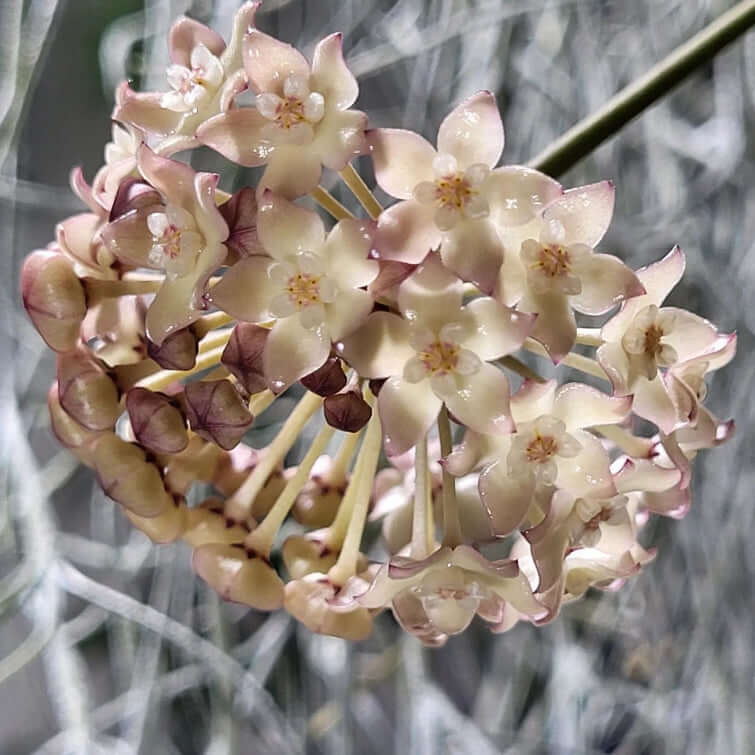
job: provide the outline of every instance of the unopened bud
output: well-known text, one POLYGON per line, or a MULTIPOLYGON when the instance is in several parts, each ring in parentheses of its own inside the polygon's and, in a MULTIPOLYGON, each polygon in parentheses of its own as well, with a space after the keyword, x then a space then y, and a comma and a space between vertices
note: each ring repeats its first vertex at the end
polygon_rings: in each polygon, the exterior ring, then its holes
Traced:
POLYGON ((160 346, 148 340, 147 345, 148 355, 159 365, 165 369, 183 371, 192 369, 195 365, 198 348, 197 338, 190 327, 178 331, 166 337, 160 346))
POLYGON ((251 606, 259 610, 270 611, 280 608, 283 602, 284 585, 277 573, 267 561, 247 551, 240 545, 208 544, 194 550, 192 565, 196 573, 202 578, 225 599, 251 606))
POLYGON ((82 349, 58 355, 57 370, 60 402, 65 411, 88 430, 111 430, 121 413, 118 390, 115 384, 96 361, 82 349))
POLYGON ((332 475, 333 460, 327 456, 321 456, 316 461, 311 471, 310 478, 305 484, 298 496, 292 512, 293 517, 299 522, 307 527, 320 528, 329 526, 335 517, 346 489, 346 482, 342 474, 332 475))
POLYGON ((21 270, 21 292, 24 305, 33 324, 47 344, 55 351, 64 352, 74 349, 79 339, 80 328, 87 311, 85 289, 75 274, 71 263, 61 254, 51 251, 36 251, 27 257, 21 270))
POLYGON ((256 191, 250 187, 244 187, 218 208, 228 226, 229 234, 225 242, 229 252, 229 258, 225 264, 229 264, 241 258, 265 253, 259 242, 257 232, 257 210, 256 191))
POLYGON ((114 434, 106 434, 95 445, 94 456, 95 468, 102 488, 108 496, 139 516, 146 517, 157 516, 173 505, 173 498, 165 489, 161 475, 156 466, 147 461, 144 451, 135 444, 124 441, 114 434))
POLYGON ((188 510, 184 500, 179 499, 155 517, 141 517, 128 510, 124 512, 132 524, 146 534, 153 542, 161 544, 173 542, 180 537, 186 531, 188 510))
POLYGON ((213 443, 206 441, 194 434, 190 438, 186 449, 176 454, 161 456, 160 460, 165 466, 164 474, 166 487, 173 493, 185 495, 193 483, 199 480, 206 482, 213 482, 221 460, 225 452, 213 443))
POLYGON ((211 497, 202 502, 201 506, 190 508, 187 513, 187 526, 182 538, 195 548, 207 544, 230 544, 242 542, 252 529, 256 526, 256 522, 250 516, 247 521, 241 522, 234 521, 225 515, 222 499, 211 497))
POLYGON ((184 450, 189 442, 184 417, 167 395, 138 387, 130 390, 126 397, 126 406, 135 439, 142 445, 153 452, 161 454, 173 454, 184 450))
POLYGON ((221 363, 234 375, 249 394, 253 395, 266 389, 267 383, 264 376, 262 364, 262 353, 270 331, 260 326, 250 323, 239 323, 234 328, 230 338, 221 356, 221 363))
POLYGON ((310 391, 324 397, 328 397, 341 391, 346 385, 347 379, 342 367, 340 359, 331 356, 319 369, 302 378, 300 382, 310 391))
POLYGON ((325 419, 332 427, 345 432, 356 432, 362 429, 370 420, 372 413, 372 409, 358 392, 350 390, 343 393, 327 397, 323 405, 325 419))
POLYGON ((232 448, 239 442, 254 420, 232 383, 228 379, 210 381, 199 381, 186 385, 183 395, 186 414, 192 429, 203 438, 213 442, 225 450, 232 448))
POLYGON ((48 405, 51 422, 51 428, 54 434, 61 444, 69 449, 87 466, 94 467, 93 456, 93 449, 95 443, 103 433, 96 431, 92 431, 75 421, 62 407, 59 400, 57 383, 53 383, 48 395, 48 405))

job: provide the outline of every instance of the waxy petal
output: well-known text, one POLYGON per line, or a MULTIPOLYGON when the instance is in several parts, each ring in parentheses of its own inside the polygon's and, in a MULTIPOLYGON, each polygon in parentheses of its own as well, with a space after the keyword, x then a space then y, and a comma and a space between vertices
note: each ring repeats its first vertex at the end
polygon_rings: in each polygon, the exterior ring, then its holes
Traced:
POLYGON ((511 410, 516 424, 530 422, 545 414, 551 414, 556 394, 557 382, 555 378, 541 383, 531 380, 525 380, 511 398, 511 410))
POLYGON ((392 313, 379 311, 370 315, 358 330, 336 345, 338 352, 362 377, 379 378, 401 374, 407 361, 416 353, 409 343, 409 322, 392 313))
POLYGON ((383 428, 386 453, 390 456, 401 454, 415 446, 427 432, 437 416, 442 403, 432 390, 427 380, 416 383, 409 383, 398 377, 391 377, 383 385, 378 396, 378 407, 383 428))
POLYGON ((356 101, 359 91, 359 87, 355 78, 346 65, 343 57, 342 44, 342 34, 334 33, 320 41, 317 45, 313 54, 312 73, 310 84, 311 90, 323 93, 328 106, 332 105, 341 110, 348 108, 356 101))
POLYGON ((268 190, 287 198, 292 199, 307 194, 318 185, 322 171, 320 157, 311 151, 307 145, 302 146, 294 145, 284 145, 276 148, 269 158, 265 172, 258 185, 258 196, 268 190))
POLYGON ((255 93, 269 92, 281 95, 283 91, 283 85, 286 79, 291 76, 309 78, 310 70, 309 64, 301 53, 293 47, 255 29, 250 29, 243 39, 243 53, 244 65, 251 87, 255 93))
POLYGON ((330 351, 330 342, 326 327, 322 326, 311 329, 302 326, 297 314, 277 321, 268 337, 263 354, 264 370, 270 389, 278 394, 291 384, 320 367, 326 360, 330 351))
POLYGON ((612 385, 615 395, 627 395, 631 392, 628 381, 630 367, 628 357, 620 342, 607 342, 598 347, 596 354, 597 359, 600 365, 606 373, 612 385))
POLYGON ((184 17, 176 21, 170 29, 168 40, 171 60, 177 64, 191 69, 191 62, 190 58, 192 50, 199 44, 203 44, 211 53, 217 57, 225 50, 225 42, 219 34, 206 26, 188 17, 184 17))
POLYGON ((161 102, 163 95, 159 93, 136 93, 126 85, 123 90, 122 101, 115 106, 112 115, 113 120, 132 125, 144 131, 165 136, 174 133, 178 128, 184 116, 182 113, 167 109, 162 107, 161 102))
POLYGON ((423 326, 437 332, 447 322, 460 319, 463 288, 461 281, 443 266, 438 254, 430 254, 411 276, 404 281, 399 288, 398 303, 400 310, 409 321, 416 321, 423 326))
POLYGON ((323 165, 331 170, 338 171, 343 170, 352 159, 367 152, 368 148, 365 133, 368 123, 367 114, 357 110, 339 110, 331 109, 326 111, 325 115, 318 125, 311 147, 312 151, 318 155, 323 165))
POLYGON ((329 233, 323 249, 323 256, 328 267, 328 275, 343 288, 354 288, 366 286, 376 278, 379 270, 379 264, 376 260, 368 258, 373 242, 374 226, 358 219, 345 219, 338 222, 329 233))
POLYGON ((268 276, 268 270, 273 262, 269 257, 247 257, 236 263, 210 291, 208 298, 213 304, 237 319, 248 322, 261 322, 270 318, 269 306, 272 298, 280 291, 268 276))
POLYGON ((487 218, 477 220, 462 220, 451 231, 444 235, 440 251, 441 257, 445 265, 463 280, 472 282, 484 292, 490 294, 495 287, 503 259, 503 245, 493 224, 487 218))
POLYGON ((567 296, 557 292, 537 294, 530 292, 520 305, 523 311, 536 313, 537 317, 532 333, 532 337, 539 341, 545 347, 554 363, 558 364, 570 351, 576 340, 576 322, 567 296))
POLYGON ((251 108, 239 108, 215 116, 205 121, 197 130, 196 136, 201 143, 213 149, 231 161, 247 167, 255 167, 265 164, 270 158, 275 148, 269 137, 267 129, 271 123, 256 110, 251 108))
POLYGON ((565 232, 564 243, 568 245, 580 243, 594 248, 603 237, 609 225, 613 214, 615 189, 611 180, 566 190, 563 195, 548 205, 543 212, 543 219, 546 223, 557 221, 562 224, 565 232))
POLYGON ((324 224, 316 212, 296 205, 270 192, 265 192, 259 205, 257 220, 257 231, 260 242, 268 254, 275 259, 283 260, 287 257, 305 251, 319 255, 325 239, 324 224))
POLYGON ((488 297, 480 297, 471 302, 463 308, 463 321, 467 334, 463 341, 464 347, 472 351, 483 361, 490 361, 518 350, 534 327, 535 316, 513 310, 488 297))
POLYGON ((69 217, 59 223, 56 227, 56 233, 57 241, 64 253, 75 261, 91 267, 98 268, 97 250, 93 240, 102 222, 99 216, 93 213, 81 213, 69 217))
POLYGON ((483 363, 478 371, 472 375, 457 377, 457 390, 445 392, 441 396, 452 414, 462 423, 474 431, 486 434, 505 434, 513 431, 509 402, 510 391, 508 380, 502 371, 490 364, 483 363))
POLYGON ((499 161, 504 145, 504 135, 503 126, 494 95, 488 91, 480 91, 462 102, 445 117, 439 128, 437 143, 439 154, 449 154, 456 158, 460 170, 475 164, 484 164, 492 168, 499 161))
POLYGON ((326 306, 326 321, 330 340, 336 342, 351 334, 360 327, 373 309, 374 302, 372 296, 366 291, 359 289, 346 289, 340 291, 335 301, 326 306))
POLYGON ((630 412, 632 407, 632 397, 611 397, 596 389, 581 383, 568 383, 558 389, 553 406, 552 414, 563 421, 566 426, 567 430, 590 427, 597 425, 614 424, 622 422, 630 412))
POLYGON ((375 237, 375 248, 381 260, 395 260, 412 264, 419 264, 430 251, 440 246, 442 235, 433 220, 433 208, 419 203, 413 200, 407 200, 395 204, 381 213, 378 219, 375 237))
POLYGON ((681 481, 682 474, 676 467, 670 468, 661 467, 648 459, 636 459, 626 458, 619 471, 614 476, 616 487, 619 493, 626 493, 636 491, 659 493, 669 490, 674 487, 681 481))
POLYGON ((120 217, 103 227, 101 234, 102 239, 110 252, 120 261, 132 266, 158 269, 160 267, 150 259, 150 254, 154 241, 146 221, 148 213, 142 210, 134 210, 120 217))
MULTIPOLYGON (((490 207, 491 219, 500 226, 517 226, 529 222, 539 214, 545 206, 552 202, 563 194, 563 188, 556 180, 536 170, 523 166, 505 166, 492 170, 485 183, 484 191, 490 207)), ((513 253, 519 253, 517 248, 513 253)))
POLYGON ((681 278, 686 268, 686 257, 680 247, 674 246, 662 259, 638 270, 637 276, 645 288, 649 298, 645 304, 655 304, 659 307, 681 278))
POLYGON ((670 307, 664 307, 661 312, 674 315, 674 324, 671 332, 665 335, 663 340, 674 348, 681 363, 710 348, 715 341, 718 335, 716 327, 705 319, 686 310, 670 307))
POLYGON ((557 457, 558 475, 556 479, 556 485, 560 488, 567 489, 575 498, 586 497, 597 499, 610 498, 618 494, 610 471, 608 455, 599 440, 588 432, 581 430, 571 430, 571 434, 583 448, 575 457, 569 458, 557 457))
POLYGON ((399 199, 411 199, 414 189, 421 181, 430 181, 434 179, 432 163, 437 153, 430 143, 417 133, 401 129, 376 129, 366 133, 373 160, 375 175, 378 185, 389 194, 399 199))
POLYGON ((146 181, 154 187, 173 204, 178 205, 191 214, 196 216, 197 210, 197 195, 195 185, 195 179, 196 173, 189 166, 174 160, 163 157, 155 153, 143 143, 137 153, 137 164, 140 172, 146 181))
POLYGON ((489 516, 492 531, 497 537, 502 537, 514 531, 524 520, 533 501, 534 487, 534 479, 530 477, 517 478, 509 477, 506 462, 496 461, 481 472, 479 479, 479 492, 489 516))
POLYGON ((580 265, 579 276, 583 290, 569 300, 576 311, 586 314, 597 315, 607 312, 622 300, 644 294, 645 290, 635 273, 616 257, 604 254, 589 255, 580 265))
POLYGON ((670 396, 659 374, 654 379, 649 381, 643 376, 639 376, 633 386, 634 399, 632 408, 635 414, 656 424, 663 433, 668 434, 672 432, 682 419, 678 414, 676 407, 670 396))

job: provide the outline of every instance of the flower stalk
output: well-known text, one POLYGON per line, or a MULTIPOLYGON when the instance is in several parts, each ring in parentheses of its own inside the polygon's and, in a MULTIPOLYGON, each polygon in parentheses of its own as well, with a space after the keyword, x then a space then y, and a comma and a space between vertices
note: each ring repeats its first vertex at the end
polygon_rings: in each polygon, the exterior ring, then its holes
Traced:
MULTIPOLYGON (((442 544, 452 548, 464 542, 460 522, 456 495, 455 480, 444 465, 442 471, 443 530, 444 532, 442 544)), ((437 424, 440 443, 441 456, 445 458, 451 453, 453 445, 447 407, 443 404, 437 419, 437 424)))

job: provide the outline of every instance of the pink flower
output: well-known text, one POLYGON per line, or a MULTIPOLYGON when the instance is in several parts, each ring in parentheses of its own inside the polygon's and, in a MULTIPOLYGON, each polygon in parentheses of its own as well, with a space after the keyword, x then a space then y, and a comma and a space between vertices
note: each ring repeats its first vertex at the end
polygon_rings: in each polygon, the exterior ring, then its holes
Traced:
POLYGON ((196 173, 184 164, 157 155, 144 144, 138 151, 138 167, 141 174, 160 194, 165 202, 128 211, 107 225, 101 233, 110 251, 126 264, 164 271, 165 278, 146 315, 147 336, 159 346, 167 336, 197 320, 205 307, 202 297, 207 280, 223 262, 227 250, 223 243, 228 235, 228 228, 216 206, 215 193, 218 178, 216 174, 196 173))
POLYGON ((683 309, 661 306, 666 297, 682 276, 686 264, 682 250, 675 246, 662 260, 638 271, 637 276, 646 290, 645 294, 625 301, 619 312, 602 327, 601 336, 604 342, 597 350, 597 358, 609 377, 617 395, 634 394, 633 411, 638 415, 655 423, 665 433, 670 433, 676 426, 688 422, 689 414, 681 416, 666 387, 665 376, 658 368, 671 368, 706 353, 718 338, 716 328, 704 319, 683 309))
POLYGON ((259 2, 245 2, 235 15, 231 39, 228 47, 216 32, 189 18, 181 18, 172 26, 169 37, 171 65, 166 69, 169 91, 139 93, 132 91, 127 84, 123 86, 112 116, 116 120, 151 134, 172 137, 160 144, 160 154, 168 154, 199 145, 195 137, 196 129, 210 117, 226 111, 231 107, 235 96, 247 87, 246 76, 242 67, 241 39, 252 26, 259 2))
POLYGON ((358 84, 343 60, 341 34, 333 34, 319 42, 314 53, 312 65, 296 49, 253 28, 243 39, 244 64, 250 87, 256 93, 256 109, 241 108, 216 116, 202 125, 197 134, 200 141, 237 163, 248 166, 268 165, 258 188, 259 193, 269 189, 290 199, 307 193, 317 186, 323 166, 333 170, 342 170, 352 158, 365 150, 364 133, 368 120, 363 112, 349 109, 358 96, 358 84))
POLYGON ((439 247, 444 264, 463 279, 474 282, 486 293, 492 292, 503 257, 503 245, 496 230, 496 224, 519 224, 528 221, 539 208, 562 193, 560 185, 545 175, 521 166, 494 168, 500 157, 504 142, 503 128, 494 97, 490 92, 482 91, 465 100, 446 117, 439 129, 437 152, 420 134, 400 129, 376 129, 368 134, 377 182, 381 188, 401 201, 382 213, 378 221, 377 245, 382 258, 417 264, 431 250, 439 247))
POLYGON ((373 297, 363 289, 377 274, 377 262, 367 258, 371 247, 370 224, 350 219, 341 221, 326 235, 322 221, 316 213, 297 206, 266 191, 259 206, 257 229, 259 242, 268 256, 248 256, 234 265, 210 293, 212 302, 238 319, 250 322, 276 321, 263 349, 263 369, 269 385, 277 392, 320 367, 329 355, 332 341, 338 341, 360 326, 373 307, 373 297))
POLYGON ((337 345, 339 351, 361 376, 371 378, 389 378, 379 392, 378 405, 385 436, 386 451, 391 456, 403 453, 416 444, 427 431, 444 403, 458 420, 479 432, 499 434, 511 431, 508 379, 499 368, 487 363, 518 349, 532 328, 533 318, 518 313, 487 297, 478 298, 462 308, 462 282, 443 266, 438 256, 433 252, 399 288, 398 303, 401 315, 381 311, 370 314, 363 327, 337 345))
POLYGON ((535 219, 526 225, 513 228, 499 228, 507 252, 500 273, 497 294, 504 303, 524 311, 539 314, 533 336, 545 346, 554 362, 559 362, 574 346, 576 335, 576 323, 572 310, 591 315, 604 314, 622 300, 645 292, 636 275, 616 257, 592 252, 607 230, 613 213, 614 187, 610 181, 600 183, 568 190, 545 207, 535 219))

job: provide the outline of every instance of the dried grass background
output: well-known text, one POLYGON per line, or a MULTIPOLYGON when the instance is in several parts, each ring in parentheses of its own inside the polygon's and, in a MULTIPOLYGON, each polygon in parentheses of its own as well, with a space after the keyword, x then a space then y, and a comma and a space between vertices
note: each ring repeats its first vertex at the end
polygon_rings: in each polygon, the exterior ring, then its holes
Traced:
MULTIPOLYGON (((165 32, 184 9, 226 33, 238 1, 108 0, 0 0, 0 241, 2 272, 0 339, 5 368, 0 379, 0 753, 8 753, 360 753, 458 753, 742 754, 752 753, 755 740, 754 501, 753 400, 755 293, 754 33, 740 40, 563 178, 570 185, 612 177, 617 183, 617 215, 603 246, 636 267, 659 257, 678 241, 688 255, 688 271, 673 300, 740 334, 739 356, 711 385, 710 406, 723 417, 735 416, 739 429, 732 443, 697 459, 692 510, 682 522, 660 521, 648 528, 644 541, 659 547, 658 559, 617 594, 591 593, 545 629, 522 625, 495 639, 478 625, 437 651, 424 651, 384 614, 371 639, 358 645, 310 634, 282 613, 266 617, 223 602, 192 574, 184 545, 155 547, 130 526, 84 470, 50 438, 45 400, 55 363, 21 310, 16 285, 22 257, 52 239, 54 223, 81 208, 66 186, 69 167, 80 162, 89 178, 102 160, 113 86, 126 75, 138 77, 145 88, 160 88, 166 60, 165 32)), ((507 133, 505 162, 523 162, 727 8, 731 0, 265 0, 260 27, 307 50, 326 32, 344 31, 346 54, 363 87, 359 103, 375 125, 398 125, 433 136, 442 117, 461 98, 483 87, 497 91, 507 133)), ((226 187, 249 180, 247 174, 225 175, 226 187)), ((214 164, 211 156, 199 154, 196 165, 214 164)))

